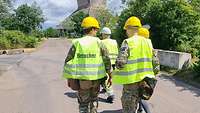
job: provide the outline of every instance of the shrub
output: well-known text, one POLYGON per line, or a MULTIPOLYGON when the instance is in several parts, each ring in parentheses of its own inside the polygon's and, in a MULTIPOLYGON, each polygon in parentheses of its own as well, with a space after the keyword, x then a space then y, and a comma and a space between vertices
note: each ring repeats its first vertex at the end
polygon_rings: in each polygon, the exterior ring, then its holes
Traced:
POLYGON ((199 76, 198 76, 200 80, 200 50, 199 50, 197 55, 199 59, 199 62, 198 60, 195 64, 194 62, 193 69, 194 71, 198 73, 199 76))
POLYGON ((44 32, 39 30, 33 30, 31 34, 33 36, 39 39, 43 38, 44 36, 44 32))
POLYGON ((126 38, 126 35, 124 30, 123 29, 124 24, 128 17, 132 16, 136 16, 140 18, 142 20, 142 24, 148 24, 151 26, 151 30, 150 28, 152 42, 155 48, 167 50, 177 50, 177 48, 181 49, 182 50, 188 50, 183 52, 192 51, 193 48, 198 49, 197 47, 200 47, 200 43, 193 44, 197 41, 192 41, 196 39, 198 40, 200 35, 200 16, 198 12, 190 5, 188 1, 170 0, 129 0, 131 1, 126 4, 128 4, 126 8, 127 9, 124 9, 119 18, 117 28, 115 32, 116 36, 114 36, 118 38, 119 43, 126 38), (187 46, 191 45, 189 50, 183 47, 183 46, 185 42, 187 46))
POLYGON ((11 49, 18 48, 20 48, 24 46, 24 39, 25 37, 23 33, 19 31, 6 31, 8 30, 2 32, 4 33, 2 34, 6 39, 10 41, 11 45, 11 49))
POLYGON ((0 32, 0 49, 9 49, 24 48, 24 47, 26 48, 35 47, 37 43, 38 40, 35 39, 38 39, 33 36, 30 36, 26 35, 23 33, 19 31, 12 31, 4 30, 0 32))
POLYGON ((36 47, 37 41, 35 37, 31 36, 27 36, 25 39, 25 48, 32 48, 36 47))
POLYGON ((10 41, 8 41, 5 37, 1 37, 0 35, 0 50, 5 49, 9 49, 11 44, 10 41))

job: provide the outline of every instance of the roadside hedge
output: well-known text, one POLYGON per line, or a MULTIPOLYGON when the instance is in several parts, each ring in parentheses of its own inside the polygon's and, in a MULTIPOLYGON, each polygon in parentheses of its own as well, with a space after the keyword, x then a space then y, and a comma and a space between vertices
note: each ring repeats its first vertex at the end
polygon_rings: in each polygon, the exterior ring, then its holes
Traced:
POLYGON ((25 48, 30 48, 35 47, 37 43, 37 39, 35 37, 26 35, 23 33, 19 31, 2 30, 1 30, 0 33, 0 50, 5 49, 10 49, 25 48))

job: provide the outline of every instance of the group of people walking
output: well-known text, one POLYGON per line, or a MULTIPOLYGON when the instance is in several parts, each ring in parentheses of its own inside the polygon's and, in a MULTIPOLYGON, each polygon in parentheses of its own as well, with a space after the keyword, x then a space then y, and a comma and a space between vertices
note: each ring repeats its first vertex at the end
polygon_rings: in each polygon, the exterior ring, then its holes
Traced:
POLYGON ((159 72, 159 63, 154 50, 150 39, 149 30, 143 27, 139 18, 132 16, 125 21, 124 29, 128 38, 124 40, 120 48, 118 50, 118 45, 116 40, 110 38, 112 33, 108 27, 104 27, 100 32, 101 35, 99 39, 97 36, 97 33, 100 28, 99 22, 93 17, 87 17, 83 19, 81 27, 82 27, 85 35, 81 38, 75 39, 72 41, 72 45, 65 60, 63 76, 67 81, 68 85, 71 89, 76 90, 78 95, 79 111, 81 113, 97 113, 98 101, 98 95, 100 91, 101 85, 103 88, 101 92, 105 92, 107 95, 107 102, 113 103, 114 99, 114 92, 112 87, 112 83, 117 84, 123 85, 122 98, 121 96, 122 108, 122 113, 138 113, 142 110, 138 110, 138 106, 142 99, 148 100, 151 96, 156 83, 155 75, 159 72))

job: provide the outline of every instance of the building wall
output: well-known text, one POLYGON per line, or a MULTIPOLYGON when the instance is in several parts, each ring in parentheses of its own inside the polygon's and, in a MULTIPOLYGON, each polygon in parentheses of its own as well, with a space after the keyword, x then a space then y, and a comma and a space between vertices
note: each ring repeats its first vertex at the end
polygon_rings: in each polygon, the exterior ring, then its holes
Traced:
POLYGON ((177 69, 183 69, 189 66, 191 62, 191 54, 187 53, 172 51, 160 50, 156 49, 159 60, 161 65, 177 69))
POLYGON ((106 0, 91 0, 91 6, 94 7, 106 7, 106 0))
POLYGON ((96 13, 98 8, 106 8, 107 2, 107 0, 91 0, 91 7, 87 10, 89 10, 89 15, 95 17, 96 17, 96 13))

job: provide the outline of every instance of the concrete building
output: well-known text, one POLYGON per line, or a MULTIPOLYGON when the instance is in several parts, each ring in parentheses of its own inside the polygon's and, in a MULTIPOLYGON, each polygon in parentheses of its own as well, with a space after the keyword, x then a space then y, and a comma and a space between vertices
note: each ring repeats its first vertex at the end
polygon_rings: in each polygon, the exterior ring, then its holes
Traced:
POLYGON ((96 13, 99 8, 106 8, 107 4, 107 0, 91 0, 90 3, 91 1, 91 5, 89 9, 88 7, 89 13, 89 15, 92 16, 96 17, 96 13))
POLYGON ((173 51, 169 51, 156 49, 159 60, 161 65, 164 66, 171 67, 169 68, 182 69, 187 68, 191 63, 191 58, 192 60, 191 54, 187 53, 173 51))
POLYGON ((59 34, 58 33, 59 37, 64 37, 67 31, 67 29, 65 28, 60 24, 56 26, 56 30, 58 30, 58 32, 59 34))

